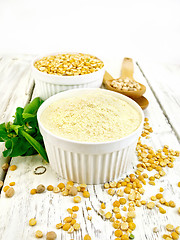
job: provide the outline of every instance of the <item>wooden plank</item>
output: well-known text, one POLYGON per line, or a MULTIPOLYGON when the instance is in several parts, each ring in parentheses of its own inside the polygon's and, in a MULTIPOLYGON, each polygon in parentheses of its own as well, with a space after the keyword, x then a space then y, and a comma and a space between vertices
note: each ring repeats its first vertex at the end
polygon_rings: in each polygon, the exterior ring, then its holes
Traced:
MULTIPOLYGON (((0 63, 0 94, 1 98, 0 103, 1 103, 0 114, 0 123, 9 121, 13 119, 12 116, 14 115, 16 108, 20 106, 22 107, 28 103, 31 98, 32 91, 34 87, 34 82, 31 76, 31 71, 30 64, 33 56, 2 56, 0 63)), ((9 158, 4 158, 2 154, 2 149, 4 149, 4 144, 0 142, 0 179, 2 180, 4 177, 4 172, 1 167, 5 162, 9 162, 9 158)))
MULTIPOLYGON (((10 199, 6 199, 3 192, 0 201, 0 224, 0 236, 2 236, 2 240, 17 239, 34 239, 34 234, 37 229, 42 230, 44 234, 48 231, 54 231, 58 234, 58 239, 68 239, 81 240, 87 232, 91 235, 92 239, 101 240, 114 240, 114 230, 111 223, 98 214, 101 202, 105 202, 107 207, 105 211, 106 212, 112 209, 112 203, 118 198, 115 196, 111 196, 107 194, 102 185, 88 186, 90 194, 90 199, 86 199, 82 198, 82 203, 78 204, 80 208, 77 220, 81 225, 81 231, 75 233, 71 235, 61 230, 56 230, 55 225, 61 221, 68 215, 66 209, 73 206, 72 197, 63 197, 60 192, 58 194, 47 192, 37 195, 29 195, 30 189, 37 187, 37 185, 43 183, 46 187, 50 184, 56 186, 61 180, 66 184, 66 180, 60 178, 56 173, 51 170, 50 166, 44 164, 39 156, 32 157, 23 157, 13 158, 11 164, 16 164, 18 167, 16 171, 8 171, 5 181, 5 185, 12 181, 16 181, 15 190, 15 195, 10 199), (45 174, 38 176, 33 173, 34 168, 40 165, 45 165, 47 170, 45 174), (33 217, 37 217, 37 225, 31 228, 28 224, 29 219, 33 217), (88 214, 92 216, 91 222, 86 219, 88 214), (86 206, 89 206, 93 209, 87 213, 86 206)), ((168 144, 172 148, 176 150, 180 149, 179 143, 173 128, 173 124, 168 123, 166 116, 157 101, 158 97, 154 95, 146 80, 139 69, 135 66, 135 73, 134 78, 138 81, 146 85, 147 89, 145 95, 150 102, 149 107, 144 111, 146 116, 150 119, 150 123, 154 131, 149 139, 144 139, 145 144, 153 146, 156 150, 160 148, 165 144, 168 144)), ((165 232, 164 226, 168 223, 172 223, 176 226, 180 220, 180 216, 177 212, 177 207, 175 209, 164 207, 167 211, 166 215, 160 214, 157 209, 149 210, 144 207, 136 209, 137 215, 135 221, 137 228, 133 233, 138 240, 151 240, 160 239, 165 232), (156 225, 160 231, 156 234, 153 233, 153 229, 156 225)), ((166 189, 164 193, 166 200, 173 200, 177 203, 180 197, 180 194, 178 190, 177 183, 179 181, 180 161, 175 161, 175 168, 165 170, 167 175, 156 182, 156 186, 147 185, 144 187, 146 191, 142 199, 149 200, 150 196, 157 194, 160 186, 166 189)), ((154 175, 154 170, 147 175, 154 175)))
POLYGON ((141 62, 138 64, 151 89, 159 104, 168 122, 169 122, 173 129, 178 139, 179 141, 180 139, 180 95, 179 91, 180 83, 179 79, 180 75, 180 66, 178 65, 157 64, 145 62, 141 63, 141 62))
POLYGON ((31 79, 31 74, 30 61, 22 61, 22 59, 6 57, 5 56, 0 63, 0 90, 1 100, 0 119, 0 123, 11 119, 12 121, 12 116, 14 113, 16 109, 16 107, 20 106, 22 107, 26 104, 28 103, 31 98, 32 91, 34 87, 34 82, 32 78, 31 79))

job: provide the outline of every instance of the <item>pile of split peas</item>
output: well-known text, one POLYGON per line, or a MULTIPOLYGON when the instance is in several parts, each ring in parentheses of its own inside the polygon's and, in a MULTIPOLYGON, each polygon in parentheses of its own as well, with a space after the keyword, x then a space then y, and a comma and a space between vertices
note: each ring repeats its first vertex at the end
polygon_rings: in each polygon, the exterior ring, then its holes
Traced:
MULTIPOLYGON (((167 213, 165 207, 176 208, 176 204, 173 200, 167 201, 163 194, 164 190, 161 186, 158 192, 151 196, 149 200, 143 200, 143 195, 145 191, 144 187, 147 183, 152 186, 156 185, 156 181, 166 175, 164 168, 166 167, 173 168, 174 164, 173 163, 176 157, 179 157, 180 152, 169 149, 169 145, 166 145, 161 149, 154 151, 152 147, 146 145, 141 142, 141 137, 148 138, 153 131, 149 124, 148 118, 145 118, 144 129, 141 136, 138 141, 136 149, 139 162, 134 173, 129 174, 126 178, 117 182, 104 183, 104 187, 109 195, 113 196, 116 195, 118 199, 113 202, 111 211, 106 211, 106 204, 102 202, 98 213, 111 223, 114 229, 115 240, 125 240, 134 239, 135 237, 133 233, 136 227, 134 220, 136 217, 136 207, 146 206, 147 209, 151 210, 156 207, 162 215, 167 213), (151 176, 144 172, 146 169, 149 173, 154 170, 157 172, 151 176)), ((86 183, 75 186, 73 182, 69 181, 66 185, 62 182, 55 186, 50 185, 46 187, 41 184, 29 191, 31 195, 44 193, 46 190, 56 193, 60 192, 64 197, 69 195, 73 197, 73 203, 80 204, 82 197, 76 194, 81 193, 84 198, 90 198, 90 193, 88 192, 86 183)), ((70 234, 81 229, 80 223, 77 222, 79 206, 75 205, 73 207, 67 209, 69 216, 65 217, 62 222, 56 224, 56 229, 61 229, 68 232, 70 234)), ((175 239, 179 239, 180 233, 180 226, 174 226, 171 224, 166 224, 165 229, 170 233, 162 235, 162 238, 168 240, 175 239)), ((46 239, 52 240, 57 238, 56 232, 52 231, 46 233, 46 239)), ((43 235, 42 231, 38 230, 34 233, 36 238, 42 238, 43 235)), ((29 225, 33 226, 37 224, 37 220, 33 218, 29 220, 29 225)), ((6 186, 3 189, 5 193, 13 189, 12 187, 6 186)), ((84 236, 84 240, 91 240, 91 238, 88 234, 84 236)), ((160 230, 156 227, 152 230, 155 234, 160 230)), ((92 216, 89 214, 87 218, 90 222, 92 220, 92 216)), ((14 181, 8 185, 15 186, 14 181)), ((177 214, 180 213, 180 206, 177 210, 177 214)), ((11 170, 15 170, 14 167, 10 166, 11 170)), ((90 212, 91 208, 87 207, 88 212, 90 212)), ((12 197, 8 194, 6 194, 6 197, 12 197)), ((0 187, 4 184, 0 182, 0 187)), ((176 184, 180 187, 180 182, 176 184)), ((12 195, 14 195, 14 191, 12 195)))

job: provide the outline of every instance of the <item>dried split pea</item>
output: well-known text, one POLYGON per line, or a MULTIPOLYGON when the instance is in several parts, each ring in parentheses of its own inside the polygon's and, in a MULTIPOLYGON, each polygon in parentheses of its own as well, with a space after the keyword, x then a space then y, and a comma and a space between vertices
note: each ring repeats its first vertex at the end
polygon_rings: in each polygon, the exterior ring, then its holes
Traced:
POLYGON ((70 223, 66 222, 63 226, 63 230, 66 231, 68 231, 70 229, 71 225, 70 223))
POLYGON ((154 201, 158 200, 157 199, 156 196, 151 196, 151 200, 154 201))
POLYGON ((69 181, 68 180, 67 185, 73 186, 74 184, 74 182, 73 181, 69 181))
POLYGON ((77 214, 75 213, 74 212, 71 216, 73 220, 74 219, 77 218, 77 214))
POLYGON ((175 232, 180 235, 180 226, 179 226, 175 228, 175 232))
POLYGON ((112 216, 110 219, 110 222, 114 222, 115 220, 114 216, 113 218, 112 216))
POLYGON ((121 217, 123 218, 121 218, 123 222, 127 222, 127 218, 123 216, 121 217))
POLYGON ((124 187, 124 191, 127 195, 128 194, 131 192, 131 188, 130 187, 126 187, 125 189, 124 187))
POLYGON ((58 188, 63 189, 65 188, 65 184, 63 183, 59 183, 57 186, 58 188))
POLYGON ((90 222, 92 220, 92 216, 88 215, 87 218, 90 222))
POLYGON ((124 198, 120 198, 119 201, 121 205, 122 205, 126 204, 127 200, 124 198))
POLYGON ((127 211, 127 207, 125 206, 123 206, 122 210, 125 211, 127 211))
POLYGON ((166 228, 168 231, 173 231, 174 230, 174 226, 172 224, 168 224, 167 223, 166 228))
POLYGON ((157 195, 156 193, 156 198, 159 199, 163 198, 163 194, 159 193, 157 195))
POLYGON ((80 228, 80 224, 79 223, 75 223, 73 226, 74 230, 78 231, 80 228))
POLYGON ((48 191, 53 191, 54 187, 51 185, 50 184, 47 188, 48 191))
POLYGON ((113 210, 114 213, 119 213, 120 212, 120 208, 118 207, 114 207, 113 210))
POLYGON ((178 182, 178 187, 180 187, 180 182, 178 182))
POLYGON ((129 240, 129 239, 128 235, 125 234, 121 236, 121 240, 129 240))
POLYGON ((72 220, 70 223, 72 226, 77 222, 75 221, 77 220, 73 219, 72 220))
POLYGON ((11 187, 8 186, 4 186, 3 191, 5 192, 11 187))
POLYGON ((153 181, 149 181, 149 184, 153 186, 155 186, 155 182, 153 181))
POLYGON ((86 208, 88 212, 90 210, 92 209, 89 207, 86 208))
POLYGON ((122 189, 118 189, 116 193, 119 197, 123 197, 124 195, 124 193, 122 189))
POLYGON ((30 194, 34 195, 35 194, 37 193, 37 190, 35 189, 31 189, 30 194))
POLYGON ((116 213, 115 215, 116 219, 121 219, 121 217, 122 217, 120 213, 116 213))
POLYGON ((115 189, 111 188, 109 188, 107 192, 108 192, 108 194, 113 196, 115 193, 115 189))
POLYGON ((175 232, 172 232, 171 235, 173 240, 175 240, 179 239, 179 235, 175 232))
POLYGON ((133 219, 128 217, 127 218, 126 222, 129 222, 127 223, 133 222, 133 219))
POLYGON ((110 219, 112 217, 112 213, 111 212, 107 212, 105 215, 106 220, 107 219, 110 219))
POLYGON ((173 208, 177 206, 176 205, 174 201, 169 201, 169 206, 173 208))
POLYGON ((79 210, 79 207, 77 206, 73 206, 72 209, 73 212, 75 212, 79 210))
POLYGON ((64 196, 68 196, 69 194, 69 190, 68 189, 64 189, 62 192, 63 197, 64 196))
POLYGON ((85 198, 89 198, 90 197, 90 193, 87 191, 83 191, 83 197, 85 198))
POLYGON ((29 220, 29 225, 32 226, 36 225, 37 222, 35 218, 33 218, 29 220))
POLYGON ((79 188, 80 186, 80 191, 82 192, 86 190, 87 185, 85 184, 80 184, 79 188))
POLYGON ((16 165, 11 165, 9 168, 9 170, 14 171, 18 168, 17 167, 16 165))
POLYGON ((15 184, 15 182, 10 182, 9 184, 10 186, 14 186, 15 184))
POLYGON ((117 184, 114 180, 114 182, 110 182, 110 184, 109 184, 111 188, 115 188, 117 184))
POLYGON ((137 225, 133 222, 129 222, 129 229, 133 230, 131 231, 135 230, 136 226, 137 225))
POLYGON ((51 232, 47 232, 46 237, 47 240, 55 240, 57 237, 56 233, 52 231, 51 232))
POLYGON ((70 217, 66 217, 66 219, 65 217, 63 221, 66 223, 70 223, 72 220, 72 218, 70 217))
POLYGON ((91 240, 91 238, 88 234, 84 236, 84 240, 91 240))
POLYGON ((129 226, 127 222, 122 222, 120 227, 121 227, 122 232, 123 231, 126 231, 127 230, 129 226))
POLYGON ((60 229, 64 226, 63 225, 62 223, 58 223, 57 225, 56 223, 56 229, 60 229))
POLYGON ((58 187, 54 187, 53 190, 54 193, 59 193, 60 192, 60 188, 58 187))
POLYGON ((42 231, 38 230, 35 232, 35 237, 38 238, 42 238, 43 236, 43 235, 42 231))
POLYGON ((166 212, 166 210, 161 207, 159 207, 159 211, 161 214, 165 214, 166 212))
POLYGON ((135 218, 136 216, 136 215, 135 211, 131 211, 127 213, 127 216, 131 218, 135 218))
POLYGON ((165 240, 169 239, 167 240, 171 239, 172 240, 171 236, 166 234, 163 234, 163 237, 162 235, 163 239, 167 239, 165 240))
POLYGON ((119 229, 121 224, 120 221, 116 220, 117 221, 114 221, 112 225, 115 229, 119 229))
POLYGON ((81 201, 81 197, 79 196, 75 196, 73 199, 74 202, 76 203, 80 203, 81 201))
POLYGON ((123 233, 119 228, 118 230, 116 230, 114 234, 115 234, 116 237, 121 237, 123 233))
POLYGON ((145 205, 146 203, 145 199, 144 201, 143 199, 141 202, 142 205, 145 205))
POLYGON ((165 204, 166 202, 165 198, 162 198, 158 201, 162 204, 165 204))
POLYGON ((101 209, 105 209, 106 207, 105 203, 101 203, 101 209))
POLYGON ((153 209, 155 207, 155 203, 154 202, 151 202, 147 203, 147 208, 149 209, 153 209))
POLYGON ((116 200, 117 201, 113 202, 113 207, 119 207, 120 206, 120 202, 116 200))
POLYGON ((109 187, 109 183, 105 183, 104 186, 105 189, 108 189, 109 187))

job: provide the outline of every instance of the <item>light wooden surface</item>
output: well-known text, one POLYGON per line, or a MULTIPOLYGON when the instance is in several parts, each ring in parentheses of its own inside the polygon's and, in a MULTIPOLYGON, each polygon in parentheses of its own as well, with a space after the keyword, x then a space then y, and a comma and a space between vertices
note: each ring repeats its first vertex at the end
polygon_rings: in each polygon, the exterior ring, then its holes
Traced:
MULTIPOLYGON (((105 211, 112 210, 112 203, 118 197, 108 195, 102 185, 88 186, 90 194, 90 199, 86 199, 82 198, 82 202, 78 206, 80 207, 77 220, 81 225, 81 230, 72 234, 69 234, 61 230, 56 230, 55 225, 63 220, 64 217, 68 216, 66 209, 74 205, 71 197, 65 197, 58 193, 47 192, 37 195, 30 195, 30 190, 37 187, 41 183, 46 186, 50 184, 55 186, 61 181, 65 183, 67 181, 62 179, 38 156, 31 157, 19 157, 11 159, 11 164, 17 164, 17 171, 8 171, 4 180, 4 184, 7 185, 12 181, 16 181, 15 190, 15 195, 8 200, 2 190, 0 200, 0 239, 3 240, 28 240, 35 239, 34 235, 36 230, 42 230, 45 236, 47 231, 55 231, 57 234, 57 239, 65 239, 83 240, 83 236, 88 233, 93 240, 115 240, 114 231, 111 223, 98 213, 99 211, 101 202, 105 202, 107 207, 105 211), (45 165, 47 169, 46 173, 38 176, 33 173, 35 167, 41 165, 45 165), (31 217, 36 217, 37 221, 37 225, 33 227, 28 226, 28 222, 31 217), (87 213, 86 206, 90 206, 93 209, 87 213), (92 217, 92 221, 87 220, 88 213, 92 217)), ((149 139, 143 140, 149 145, 156 149, 161 148, 165 143, 175 150, 180 150, 180 146, 178 141, 180 137, 180 95, 178 89, 180 74, 180 66, 160 65, 154 65, 149 63, 139 62, 135 66, 135 73, 134 78, 145 85, 147 89, 145 96, 150 102, 149 107, 144 111, 145 115, 150 119, 150 124, 154 131, 149 139)), ((180 189, 176 186, 180 179, 180 160, 179 158, 174 162, 175 168, 165 170, 167 175, 156 182, 156 186, 151 186, 147 184, 145 187, 146 192, 142 199, 149 200, 149 197, 158 192, 160 186, 165 189, 164 195, 167 200, 173 200, 178 204, 174 209, 165 207, 167 214, 163 215, 159 213, 157 209, 147 210, 146 207, 136 208, 137 216, 135 220, 137 227, 133 234, 137 240, 160 240, 165 232, 165 225, 169 223, 176 225, 180 224, 180 216, 177 212, 177 208, 180 207, 180 189), (153 229, 156 225, 160 230, 157 234, 153 233, 153 229)), ((30 63, 32 56, 25 55, 23 56, 13 56, 1 57, 0 64, 0 92, 1 96, 0 123, 9 120, 14 113, 17 106, 24 106, 33 97, 37 95, 33 80, 31 77, 30 67, 30 63)), ((112 76, 117 77, 120 71, 120 65, 111 61, 107 64, 107 69, 112 76), (117 66, 115 70, 114 66, 117 66)), ((0 179, 4 178, 4 173, 0 168, 0 179)), ((3 159, 1 154, 0 165, 8 159, 3 159)), ((3 145, 2 143, 0 151, 2 154, 3 145)), ((149 176, 154 174, 153 170, 149 176)))

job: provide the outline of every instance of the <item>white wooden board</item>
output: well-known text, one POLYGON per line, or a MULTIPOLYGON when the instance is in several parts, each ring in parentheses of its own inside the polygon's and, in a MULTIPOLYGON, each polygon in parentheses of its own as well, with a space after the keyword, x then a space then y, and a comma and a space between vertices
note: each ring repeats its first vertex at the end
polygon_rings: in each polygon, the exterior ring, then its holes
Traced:
MULTIPOLYGON (((90 199, 86 199, 82 198, 82 202, 78 205, 80 208, 77 220, 81 225, 81 230, 71 235, 61 230, 56 230, 55 225, 61 221, 68 215, 66 209, 75 205, 72 200, 72 197, 65 197, 58 193, 46 192, 42 194, 30 195, 30 190, 37 187, 41 183, 48 187, 49 184, 56 185, 63 180, 64 184, 66 181, 57 176, 55 172, 51 170, 50 166, 44 163, 38 155, 31 157, 20 157, 12 159, 11 164, 16 164, 18 168, 13 172, 9 170, 4 181, 6 186, 10 182, 15 181, 15 195, 10 199, 5 198, 4 192, 1 193, 0 204, 0 240, 7 240, 26 239, 28 240, 35 239, 34 234, 37 229, 42 230, 44 234, 48 231, 55 231, 57 234, 57 239, 68 239, 81 240, 85 234, 89 234, 93 240, 106 240, 115 239, 113 232, 112 224, 98 213, 101 202, 105 202, 107 207, 106 211, 111 210, 113 201, 118 197, 108 195, 102 185, 88 186, 90 194, 90 199), (45 164, 47 170, 45 174, 38 176, 33 173, 35 167, 45 164), (28 222, 31 217, 36 217, 37 221, 37 225, 33 227, 28 226, 28 222), (92 221, 87 220, 87 214, 92 215, 92 221), (88 213, 86 209, 87 205, 92 208, 88 213)), ((137 208, 137 216, 135 220, 137 227, 133 233, 138 240, 157 240, 162 239, 162 235, 167 232, 165 230, 165 225, 169 223, 176 225, 180 224, 180 216, 177 212, 177 208, 180 207, 180 189, 176 186, 180 180, 179 176, 180 168, 180 159, 178 158, 173 169, 166 169, 167 175, 156 182, 156 186, 151 186, 147 184, 145 187, 146 193, 142 199, 149 200, 149 197, 157 193, 160 186, 165 189, 164 195, 167 200, 174 200, 178 206, 174 209, 165 207, 167 214, 163 215, 158 212, 157 209, 149 210, 145 207, 137 208), (153 229, 156 225, 160 230, 157 234, 153 233, 153 229)), ((180 150, 180 146, 178 141, 179 133, 177 121, 170 117, 173 113, 178 120, 178 112, 180 108, 177 103, 175 113, 173 106, 174 100, 166 94, 158 93, 154 94, 157 89, 157 85, 149 87, 150 76, 146 75, 148 83, 137 66, 135 66, 135 74, 134 78, 138 81, 146 85, 147 89, 145 96, 147 97, 150 103, 149 107, 145 110, 145 114, 150 120, 150 124, 153 128, 153 132, 150 139, 146 139, 145 142, 157 149, 161 148, 164 144, 168 144, 172 148, 176 150, 180 150), (170 107, 164 108, 168 103, 170 107)), ((164 81, 158 80, 158 87, 159 91, 163 90, 164 81)), ((115 76, 120 70, 116 68, 116 72, 114 71, 115 76)), ((149 176, 155 173, 150 171, 149 176)), ((31 93, 34 97, 36 94, 31 93)))

